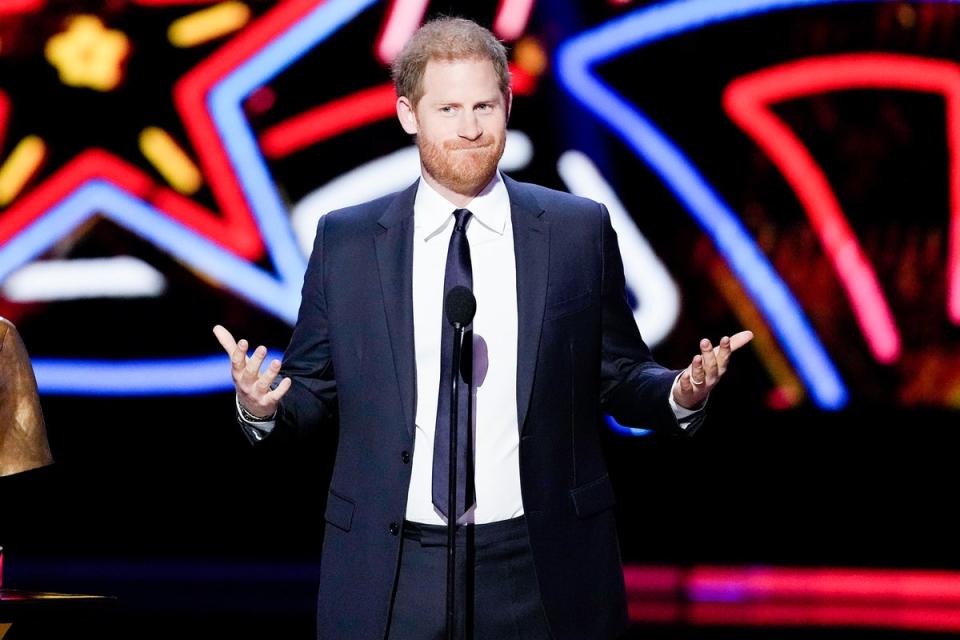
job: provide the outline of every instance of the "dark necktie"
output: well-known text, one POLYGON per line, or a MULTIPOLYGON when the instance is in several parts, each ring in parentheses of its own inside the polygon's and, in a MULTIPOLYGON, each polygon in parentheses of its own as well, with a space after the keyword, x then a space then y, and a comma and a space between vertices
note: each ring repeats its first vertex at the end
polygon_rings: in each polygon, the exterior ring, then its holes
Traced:
MULTIPOLYGON (((452 364, 454 330, 444 314, 442 321, 441 344, 441 369, 435 437, 432 478, 432 503, 449 521, 447 505, 449 497, 449 467, 452 364)), ((472 365, 472 331, 468 326, 462 342, 460 387, 458 394, 457 465, 457 492, 454 523, 474 504, 473 463, 472 456, 470 402, 471 397, 470 376, 472 365)), ((444 302, 449 291, 456 286, 464 286, 472 290, 472 269, 469 245, 466 234, 466 226, 472 214, 468 209, 454 210, 455 223, 449 243, 445 272, 443 291, 444 302)))

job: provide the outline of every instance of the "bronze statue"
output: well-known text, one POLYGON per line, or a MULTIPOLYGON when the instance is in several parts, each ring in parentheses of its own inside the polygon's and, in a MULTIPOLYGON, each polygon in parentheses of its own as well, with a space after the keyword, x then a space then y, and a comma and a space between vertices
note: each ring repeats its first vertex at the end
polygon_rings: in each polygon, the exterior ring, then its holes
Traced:
POLYGON ((44 421, 38 395, 36 381, 27 351, 15 326, 0 316, 0 476, 10 475, 51 464, 53 460, 47 439, 44 421))

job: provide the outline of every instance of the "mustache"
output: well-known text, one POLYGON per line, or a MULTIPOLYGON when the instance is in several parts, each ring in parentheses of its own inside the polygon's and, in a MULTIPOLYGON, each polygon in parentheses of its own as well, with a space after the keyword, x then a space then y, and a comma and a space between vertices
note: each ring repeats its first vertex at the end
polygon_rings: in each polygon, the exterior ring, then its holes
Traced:
POLYGON ((465 150, 482 149, 494 146, 494 142, 492 138, 482 138, 479 142, 463 143, 449 141, 444 144, 444 148, 448 150, 465 150))

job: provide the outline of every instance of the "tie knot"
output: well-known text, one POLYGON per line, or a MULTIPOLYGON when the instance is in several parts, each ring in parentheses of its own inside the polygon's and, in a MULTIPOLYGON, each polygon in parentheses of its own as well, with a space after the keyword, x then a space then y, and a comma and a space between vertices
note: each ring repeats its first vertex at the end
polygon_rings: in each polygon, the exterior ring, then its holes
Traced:
POLYGON ((463 232, 472 214, 468 209, 458 209, 453 212, 455 219, 455 230, 463 232))

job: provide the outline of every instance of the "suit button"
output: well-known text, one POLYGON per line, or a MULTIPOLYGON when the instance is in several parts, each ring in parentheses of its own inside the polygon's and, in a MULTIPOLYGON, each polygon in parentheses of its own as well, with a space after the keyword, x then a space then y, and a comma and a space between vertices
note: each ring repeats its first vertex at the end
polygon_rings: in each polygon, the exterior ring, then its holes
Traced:
POLYGON ((401 456, 402 461, 406 464, 410 462, 411 457, 409 452, 407 451, 402 451, 401 456))
POLYGON ((394 536, 398 535, 400 528, 397 522, 391 522, 389 525, 389 530, 390 534, 394 536))

